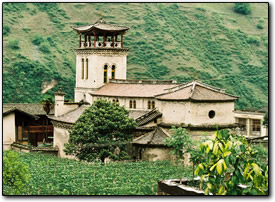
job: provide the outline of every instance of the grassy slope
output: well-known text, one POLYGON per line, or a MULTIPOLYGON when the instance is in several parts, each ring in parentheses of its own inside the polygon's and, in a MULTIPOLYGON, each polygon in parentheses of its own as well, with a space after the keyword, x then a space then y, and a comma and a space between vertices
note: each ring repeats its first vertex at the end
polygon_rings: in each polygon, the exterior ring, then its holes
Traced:
MULTIPOLYGON (((53 78, 59 81, 59 85, 63 85, 69 99, 73 97, 75 62, 74 48, 78 46, 78 37, 71 27, 83 24, 94 23, 102 13, 106 21, 131 27, 125 38, 125 45, 131 49, 128 57, 128 78, 155 79, 176 79, 180 81, 187 81, 192 80, 195 74, 203 82, 227 89, 228 93, 240 96, 237 108, 254 107, 260 108, 268 104, 268 50, 267 46, 268 22, 267 4, 252 4, 252 14, 247 16, 232 12, 233 3, 225 3, 207 4, 203 3, 173 4, 146 4, 142 3, 130 4, 97 4, 68 3, 70 4, 58 4, 47 6, 43 5, 27 4, 14 12, 4 9, 4 25, 10 26, 10 33, 4 37, 4 86, 4 102, 37 102, 40 98, 41 85, 43 81, 49 81, 53 78), (25 81, 26 76, 20 76, 22 72, 29 73, 24 68, 20 67, 16 69, 14 64, 17 60, 17 53, 26 56, 20 60, 30 64, 34 64, 34 60, 37 56, 42 73, 46 71, 44 78, 39 77, 33 78, 33 82, 25 81), (50 46, 50 53, 44 53, 31 42, 35 34, 40 34, 50 46), (14 50, 8 47, 8 41, 18 38, 20 49, 14 50), (260 18, 264 18, 264 29, 258 29, 257 25, 260 18), (14 86, 14 79, 19 82, 14 86), (34 97, 28 96, 37 92, 34 97), (256 40, 249 41, 249 37, 256 40), (18 97, 13 94, 22 95, 18 97)), ((51 94, 56 90, 57 86, 46 93, 51 94)), ((39 71, 37 75, 42 75, 39 71)))

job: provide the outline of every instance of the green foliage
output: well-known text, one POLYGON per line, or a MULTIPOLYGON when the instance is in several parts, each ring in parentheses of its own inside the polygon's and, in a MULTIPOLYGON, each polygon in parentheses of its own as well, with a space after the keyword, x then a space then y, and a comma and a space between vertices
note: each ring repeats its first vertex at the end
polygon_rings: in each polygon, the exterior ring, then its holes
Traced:
POLYGON ((39 50, 43 52, 44 53, 48 54, 52 51, 50 51, 50 47, 48 43, 44 42, 39 45, 39 50))
POLYGON ((251 13, 251 7, 249 3, 235 3, 234 6, 233 10, 238 13, 247 15, 251 13))
POLYGON ((20 48, 19 45, 19 41, 16 39, 12 39, 8 41, 8 44, 9 48, 13 49, 11 50, 16 50, 20 48))
POLYGON ((172 134, 170 138, 166 138, 165 141, 165 145, 171 147, 173 147, 172 154, 177 155, 175 156, 179 159, 185 159, 184 154, 189 152, 189 150, 193 147, 194 143, 190 136, 186 130, 187 129, 181 128, 182 127, 177 128, 173 126, 171 130, 172 132, 172 134))
POLYGON ((3 25, 3 34, 4 36, 8 36, 8 35, 10 32, 10 27, 7 25, 3 25))
POLYGON ((85 110, 84 112, 76 122, 70 132, 70 136, 69 143, 65 145, 65 150, 66 154, 71 154, 76 156, 79 160, 93 161, 99 159, 104 162, 104 160, 107 156, 113 159, 120 159, 120 153, 125 150, 126 143, 132 140, 132 132, 136 125, 135 121, 131 118, 128 117, 129 112, 124 108, 115 103, 113 103, 103 100, 99 100, 94 102, 92 106, 85 110))
POLYGON ((25 191, 26 191, 26 186, 30 177, 28 166, 23 162, 20 159, 18 153, 12 151, 6 150, 8 151, 4 151, 3 156, 3 193, 4 195, 15 194, 19 194, 25 191))
POLYGON ((260 18, 258 23, 257 26, 258 29, 263 29, 264 27, 264 19, 262 18, 260 18))
POLYGON ((43 41, 44 43, 44 40, 42 36, 38 34, 35 34, 33 38, 32 43, 35 45, 40 45, 43 41))
POLYGON ((248 36, 247 42, 250 44, 254 44, 258 46, 260 45, 260 39, 261 41, 260 37, 254 36, 248 36))
MULTIPOLYGON (((164 179, 175 179, 183 174, 185 178, 191 174, 191 170, 187 168, 183 171, 179 165, 174 165, 167 161, 160 161, 150 162, 146 161, 132 162, 111 162, 104 165, 98 162, 90 163, 68 159, 60 158, 50 155, 45 155, 37 153, 21 153, 20 157, 29 168, 31 176, 24 191, 23 190, 18 194, 25 195, 155 195, 157 190, 157 181, 164 179)), ((6 190, 6 185, 4 184, 3 189, 6 190)), ((12 189, 8 194, 13 194, 12 189)))
MULTIPOLYGON (((9 71, 3 73, 3 103, 23 103, 27 102, 31 103, 34 102, 39 103, 42 98, 41 89, 42 91, 41 84, 45 81, 50 81, 53 79, 58 81, 58 85, 67 93, 69 99, 73 97, 73 93, 71 89, 73 88, 75 83, 73 79, 61 76, 54 65, 54 62, 49 58, 49 64, 43 65, 38 61, 32 61, 23 56, 19 54, 14 58, 13 58, 9 65, 9 71)), ((46 93, 52 95, 52 94, 57 91, 57 87, 55 87, 46 93)))
POLYGON ((7 12, 17 12, 17 13, 21 11, 26 9, 26 3, 3 3, 3 10, 7 12))
POLYGON ((207 141, 201 144, 201 152, 204 152, 206 156, 206 161, 198 165, 194 174, 200 176, 202 183, 206 183, 205 195, 211 193, 215 195, 268 195, 268 168, 266 164, 264 169, 260 168, 255 157, 256 153, 251 148, 244 137, 230 134, 228 130, 219 130, 214 135, 212 141, 207 141), (240 184, 246 185, 244 188, 240 188, 240 184))

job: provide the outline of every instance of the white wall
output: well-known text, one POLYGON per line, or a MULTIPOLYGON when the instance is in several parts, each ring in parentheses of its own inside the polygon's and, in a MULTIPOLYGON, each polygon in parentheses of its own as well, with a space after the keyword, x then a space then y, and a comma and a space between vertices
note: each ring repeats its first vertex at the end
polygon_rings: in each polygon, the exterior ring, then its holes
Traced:
POLYGON ((69 134, 68 130, 61 128, 59 128, 55 126, 54 129, 54 145, 53 145, 54 147, 57 146, 59 150, 58 155, 59 156, 63 158, 70 158, 72 159, 76 157, 70 155, 66 155, 64 151, 65 147, 64 144, 67 143, 68 143, 69 139, 69 134))
POLYGON ((16 141, 16 134, 15 117, 15 113, 13 112, 3 117, 3 150, 5 150, 10 149, 10 145, 16 141))
POLYGON ((211 125, 222 124, 220 125, 232 124, 235 122, 234 117, 234 102, 206 103, 199 102, 179 101, 160 101, 160 110, 163 114, 162 119, 164 123, 173 124, 178 124, 182 123, 196 125, 211 125), (210 110, 215 111, 215 117, 211 119, 208 115, 210 110))

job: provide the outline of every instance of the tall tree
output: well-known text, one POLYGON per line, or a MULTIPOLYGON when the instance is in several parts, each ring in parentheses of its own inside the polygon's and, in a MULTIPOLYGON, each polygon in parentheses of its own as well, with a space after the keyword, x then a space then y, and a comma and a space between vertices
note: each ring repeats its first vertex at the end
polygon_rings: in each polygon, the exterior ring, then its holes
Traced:
POLYGON ((70 132, 70 136, 69 141, 65 146, 65 153, 71 155, 75 155, 78 159, 82 160, 91 161, 99 159, 103 162, 106 157, 109 157, 113 159, 118 159, 125 155, 126 144, 132 140, 132 132, 136 125, 135 121, 131 118, 129 118, 129 112, 124 108, 115 103, 113 103, 103 100, 99 100, 94 102, 92 106, 87 109, 83 113, 73 126, 70 132))

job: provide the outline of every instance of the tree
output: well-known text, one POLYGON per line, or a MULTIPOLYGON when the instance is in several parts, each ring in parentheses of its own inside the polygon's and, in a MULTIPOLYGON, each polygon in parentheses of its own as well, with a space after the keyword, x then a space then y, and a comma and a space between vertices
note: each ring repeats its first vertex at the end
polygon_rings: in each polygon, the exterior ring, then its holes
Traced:
POLYGON ((247 15, 251 13, 251 7, 249 3, 235 3, 234 6, 233 10, 238 13, 247 15))
POLYGON ((200 147, 202 152, 206 154, 206 161, 198 165, 195 171, 195 175, 201 176, 201 182, 206 183, 205 194, 209 194, 210 192, 214 195, 268 195, 268 169, 267 164, 263 170, 257 163, 256 152, 252 150, 245 137, 234 135, 229 133, 229 130, 220 130, 215 133, 212 140, 202 143, 200 147), (244 184, 243 188, 239 187, 244 184))
POLYGON ((70 132, 70 136, 69 141, 65 146, 65 153, 71 155, 75 155, 79 160, 93 161, 99 159, 103 162, 106 157, 109 157, 113 159, 121 159, 126 154, 125 150, 128 142, 132 140, 132 132, 136 125, 135 121, 131 118, 129 118, 129 112, 125 108, 118 105, 118 104, 109 102, 104 100, 97 100, 92 106, 87 109, 83 113, 73 126, 70 132))
POLYGON ((26 188, 26 186, 30 177, 29 171, 27 166, 19 159, 19 156, 17 152, 6 150, 8 151, 4 151, 3 156, 3 193, 6 194, 11 194, 11 195, 23 193, 26 188))

